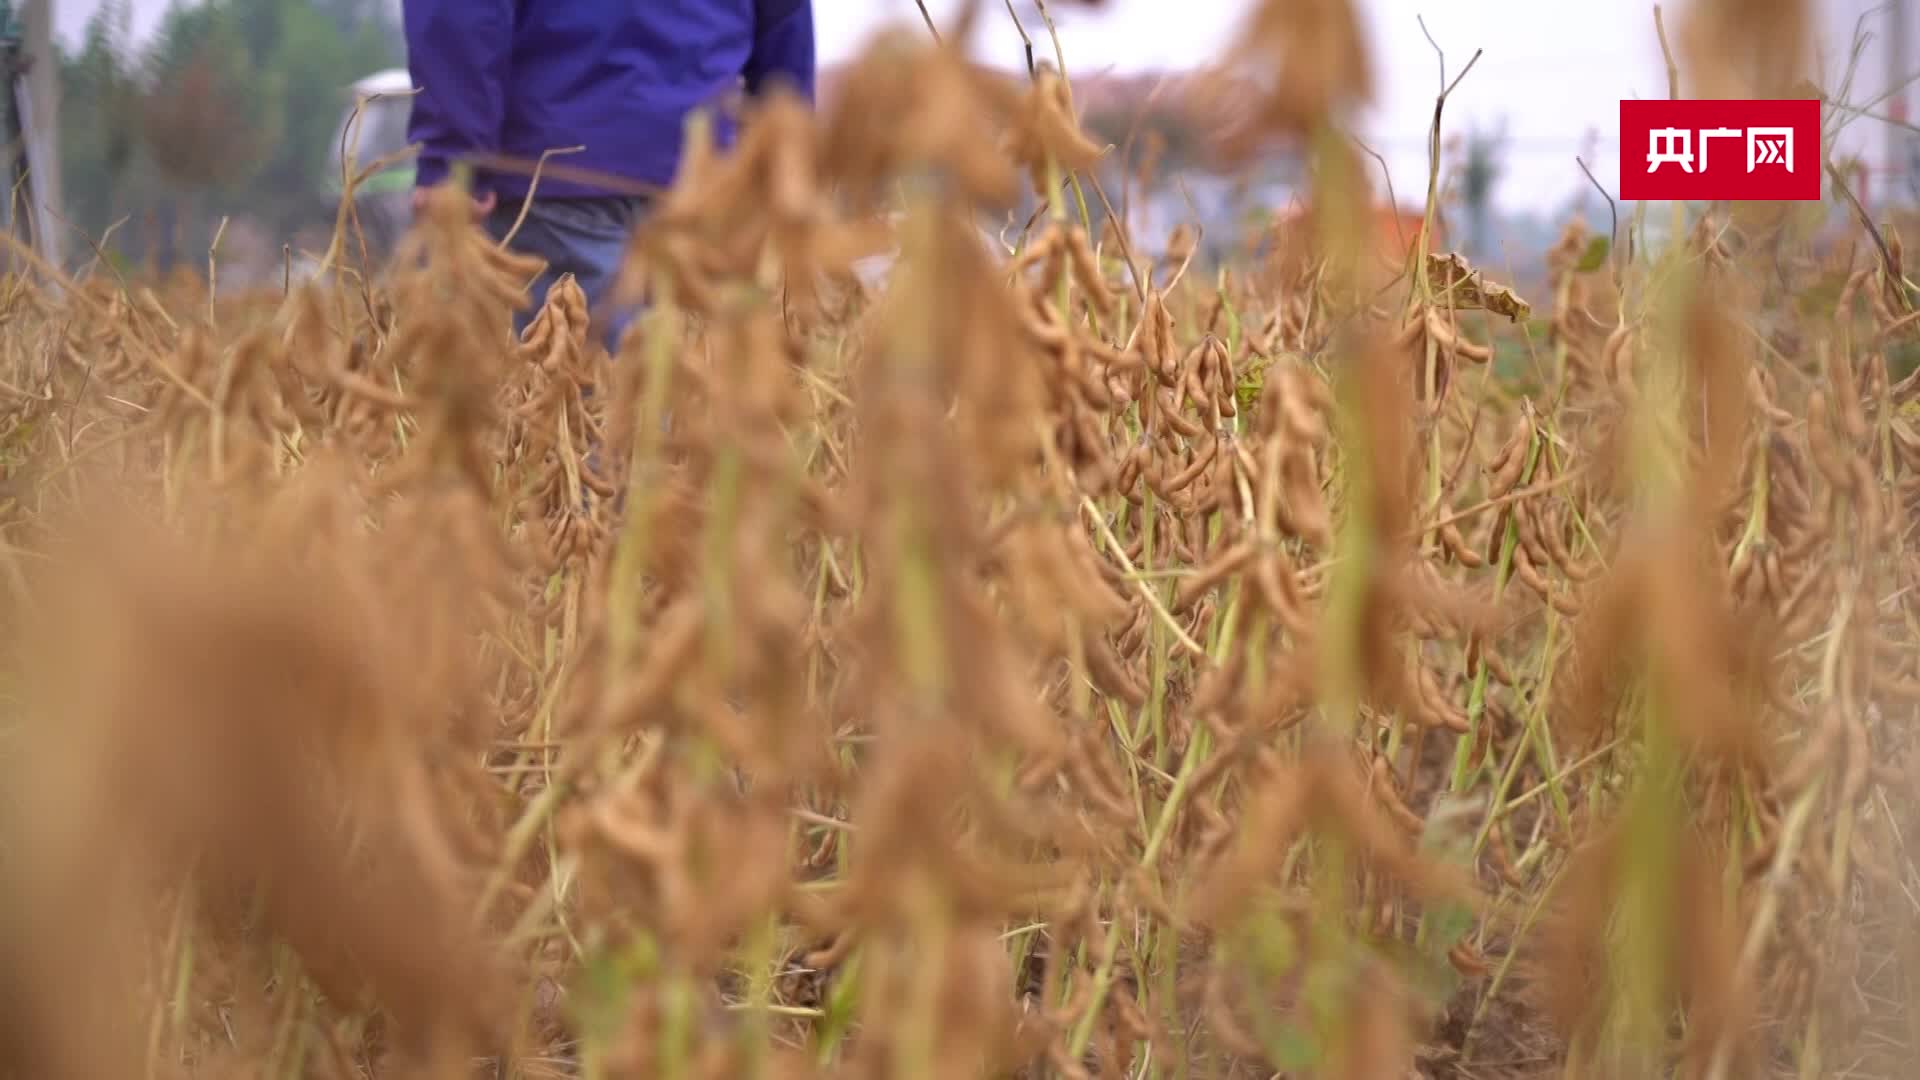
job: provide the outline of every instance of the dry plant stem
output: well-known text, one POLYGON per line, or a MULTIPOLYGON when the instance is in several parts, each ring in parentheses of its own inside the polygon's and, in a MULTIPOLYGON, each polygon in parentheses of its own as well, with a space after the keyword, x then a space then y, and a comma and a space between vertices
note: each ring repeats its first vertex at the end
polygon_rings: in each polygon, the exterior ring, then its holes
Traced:
POLYGON ((1679 70, 1668 37, 1662 5, 1656 4, 1651 8, 1664 63, 1670 99, 1679 99, 1679 70))
MULTIPOLYGON (((1762 892, 1739 954, 1736 985, 1750 985, 1775 928, 1783 891, 1791 885, 1792 866, 1799 853, 1806 829, 1824 789, 1824 777, 1816 777, 1790 806, 1782 824, 1778 846, 1762 884, 1762 892)), ((1726 1031, 1716 1042, 1703 1080, 1725 1080, 1732 1057, 1734 1032, 1726 1031)))
MULTIPOLYGON (((1176 777, 1137 865, 1141 871, 1152 870, 1182 805, 1191 794, 1190 780, 1209 753, 1209 732, 1203 728, 1194 732, 1176 777)), ((1070 1060, 1078 1061, 1085 1053, 1111 987, 1122 924, 1116 919, 1110 924, 1089 994, 1089 1002, 1075 1026, 1067 1049, 1070 1060)))
POLYGON ((208 267, 208 285, 207 316, 209 327, 217 325, 217 309, 216 305, 218 268, 217 253, 230 219, 223 215, 208 249, 207 263, 208 267))
MULTIPOLYGON (((240 887, 167 862, 131 901, 124 950, 130 976, 64 947, 50 966, 84 987, 130 986, 125 1065, 78 1075, 397 1074, 411 995, 432 1014, 481 998, 478 979, 374 988, 363 1009, 325 950, 246 908, 245 824, 265 815, 228 802, 254 775, 218 768, 159 784, 171 750, 190 762, 228 752, 190 719, 242 700, 244 717, 315 717, 245 731, 293 730, 347 748, 292 775, 367 779, 351 796, 328 794, 312 809, 349 820, 370 864, 394 818, 448 899, 430 920, 505 950, 501 1014, 475 1020, 505 1044, 506 1071, 685 1079, 881 1075, 1403 1075, 1587 1070, 1582 1050, 1632 1050, 1633 1076, 1700 1068, 1725 1036, 1805 1075, 1871 1074, 1910 995, 1881 912, 1908 911, 1910 809, 1900 797, 1920 617, 1908 532, 1920 494, 1919 385, 1881 376, 1914 328, 1865 243, 1822 262, 1782 243, 1751 264, 1750 236, 1714 217, 1666 251, 1648 251, 1645 206, 1610 208, 1609 266, 1572 227, 1549 255, 1551 335, 1487 319, 1488 347, 1528 353, 1474 379, 1439 345, 1411 343, 1381 362, 1414 405, 1394 430, 1358 410, 1346 378, 1373 319, 1451 333, 1462 290, 1440 289, 1437 155, 1414 265, 1376 290, 1317 252, 1298 268, 1233 261, 1206 269, 1196 246, 1143 268, 1135 238, 1096 181, 1108 221, 1097 243, 1072 204, 1088 159, 1059 107, 909 27, 851 72, 846 107, 802 108, 743 126, 643 223, 631 260, 652 301, 600 396, 574 399, 573 357, 506 340, 506 312, 530 264, 421 214, 425 268, 350 266, 359 224, 337 220, 325 280, 254 296, 235 289, 229 249, 176 285, 92 272, 61 297, 0 281, 14 370, 0 372, 0 552, 24 643, 75 644, 20 683, 75 665, 74 719, 99 719, 102 776, 126 816, 65 851, 160 851, 141 817, 165 819, 204 796, 211 824, 202 850, 240 887), (89 570, 65 509, 88 501, 150 505, 189 561, 212 555, 208 585, 164 606, 197 614, 80 634, 43 586, 89 570), (1713 467, 1737 473, 1707 507, 1687 489, 1701 450, 1684 374, 1721 352, 1658 333, 1699 274, 1726 288, 1733 364, 1752 364, 1750 441, 1713 467), (900 192, 908 209, 895 276, 877 289, 845 269, 879 235, 845 198, 900 192), (1711 680, 1769 668, 1783 684, 1735 697, 1737 766, 1691 724, 1711 680), (948 247, 937 215, 1036 199, 977 260, 948 247), (1354 757, 1371 777, 1328 789, 1297 823, 1266 812, 1264 784, 1326 784, 1354 757), (1728 979, 1762 989, 1780 1015, 1723 1029, 1714 994, 1728 979), (284 586, 337 585, 223 626, 224 579, 251 585, 237 606, 284 586), (1431 903, 1427 872, 1463 871, 1491 892, 1484 909, 1431 903), (1675 641, 1680 663, 1628 653, 1712 602, 1694 645, 1675 641), (1708 574, 1660 560, 1674 517, 1697 536, 1708 574), (148 670, 139 649, 263 656, 195 673, 188 657, 148 670), (1756 654, 1721 654, 1725 624, 1783 624, 1756 654), (1701 886, 1683 842, 1726 851, 1726 871, 1701 886), (1623 837, 1597 884, 1579 881, 1594 837, 1623 837), (1604 694, 1587 686, 1589 655, 1620 656, 1604 694), (1858 303, 1840 305, 1811 286, 1839 273, 1858 303), (1581 959, 1527 972, 1537 945, 1581 959), (1605 974, 1585 988, 1560 976, 1591 961, 1605 974), (1348 1000, 1363 961, 1379 996, 1348 1000), (1436 1033, 1419 1025, 1423 1005, 1456 1021, 1436 1033)), ((1346 0, 1260 3, 1247 58, 1314 96, 1311 60, 1341 53, 1346 0)), ((1318 126, 1326 236, 1360 220, 1376 154, 1279 100, 1261 138, 1318 126)), ((378 943, 430 888, 380 889, 380 907, 342 951, 369 964, 433 936, 378 943)), ((97 607, 129 609, 159 585, 101 574, 97 607)), ((450 1046, 437 1075, 503 1054, 450 1046)), ((299 896, 366 891, 320 873, 299 896)), ((550 296, 531 339, 573 310, 550 296)))
MULTIPOLYGON (((1823 164, 1835 191, 1842 195, 1878 251, 1883 271, 1889 281, 1903 281, 1891 252, 1878 227, 1846 183, 1845 179, 1831 161, 1827 160, 1823 164)), ((1912 300, 1910 288, 1902 288, 1898 293, 1903 307, 1912 310, 1912 300)))
MULTIPOLYGON (((1193 732, 1174 780, 1152 828, 1137 865, 1141 872, 1152 871, 1179 815, 1192 795, 1192 779, 1210 753, 1210 731, 1203 727, 1193 732)), ((1074 1029, 1067 1048, 1069 1060, 1078 1062, 1087 1050, 1102 1006, 1111 990, 1121 930, 1120 921, 1110 922, 1099 965, 1090 988, 1089 1003, 1074 1029)), ((1216 626, 1213 652, 1199 654, 1217 664, 1224 658, 1224 651, 1236 644, 1222 629, 1232 624, 1230 612, 1216 626)), ((1173 978, 1172 968, 1166 968, 1167 978, 1173 978)), ((1109 534, 1109 543, 1117 543, 1109 534)), ((1232 606, 1239 606, 1237 596, 1232 606)))
MULTIPOLYGON (((1539 688, 1524 718, 1525 733, 1511 755, 1508 765, 1497 780, 1485 820, 1476 833, 1471 853, 1478 858, 1494 829, 1526 796, 1509 800, 1508 794, 1531 745, 1546 778, 1538 790, 1549 792, 1561 830, 1568 835, 1574 834, 1571 810, 1562 785, 1573 770, 1562 771, 1555 767, 1546 719, 1546 701, 1551 689, 1560 620, 1558 612, 1548 608, 1546 635, 1541 646, 1539 688)), ((1483 711, 1485 682, 1483 669, 1475 679, 1479 698, 1469 695, 1470 725, 1479 722, 1476 705, 1483 711)), ((1473 737, 1469 735, 1462 738, 1463 744, 1473 737)))
MULTIPOLYGON (((1441 120, 1446 100, 1482 55, 1483 50, 1477 49, 1468 63, 1450 84, 1446 79, 1445 53, 1432 38, 1420 17, 1416 16, 1417 21, 1438 56, 1441 88, 1435 100, 1429 134, 1429 174, 1421 235, 1415 251, 1415 274, 1417 302, 1424 304, 1433 303, 1433 292, 1427 264, 1437 208, 1441 142, 1441 120)), ((1430 346, 1425 384, 1431 401, 1434 389, 1433 354, 1430 346)))
POLYGON ((537 161, 519 212, 510 228, 496 244, 502 250, 510 248, 512 242, 518 233, 530 211, 540 179, 549 159, 554 156, 577 153, 585 151, 584 145, 565 148, 550 148, 542 152, 537 161))
POLYGON ((916 6, 929 33, 937 43, 941 42, 941 36, 926 6, 925 0, 915 0, 916 6))
MULTIPOLYGON (((1470 756, 1477 742, 1484 713, 1488 671, 1483 661, 1473 673, 1467 706, 1468 730, 1457 742, 1450 787, 1456 794, 1466 792, 1475 781, 1480 766, 1470 756)), ((1496 602, 1504 596, 1513 568, 1514 552, 1519 543, 1518 523, 1509 517, 1502 535, 1500 553, 1495 572, 1494 593, 1496 602)), ((1519 483, 1523 488, 1532 481, 1540 448, 1540 439, 1529 441, 1519 483)), ((1491 648, 1492 642, 1484 642, 1481 648, 1491 648)), ((1550 655, 1542 661, 1550 663, 1550 655)))
MULTIPOLYGON (((1461 1040, 1461 1056, 1468 1060, 1474 1060, 1473 1054, 1487 1011, 1497 999, 1499 990, 1511 974, 1521 952, 1516 948, 1508 950, 1492 973, 1485 991, 1480 997, 1461 1040)), ((1547 883, 1531 901, 1517 928, 1516 939, 1523 940, 1531 932, 1546 909, 1559 882, 1555 880, 1547 883)))
POLYGON ((1137 589, 1163 627, 1193 656, 1203 660, 1209 658, 1206 650, 1187 633, 1167 609, 1159 593, 1143 579, 1125 553, 1124 546, 1114 534, 1097 505, 1090 497, 1082 496, 1080 506, 1108 546, 1108 550, 1121 565, 1123 570, 1134 580, 1137 589))
MULTIPOLYGON (((1072 82, 1065 60, 1064 50, 1055 24, 1044 0, 1035 0, 1035 4, 1046 26, 1053 49, 1056 66, 1063 86, 1066 92, 1069 110, 1073 107, 1072 82)), ((1074 193, 1081 226, 1091 232, 1091 218, 1090 209, 1077 173, 1069 173, 1066 178, 1074 193)), ((1026 31, 1009 3, 1009 12, 1023 40, 1026 40, 1026 31)), ((1057 192, 1060 188, 1059 177, 1049 170, 1053 181, 1049 192, 1057 192)), ((1031 42, 1027 42, 1027 53, 1031 64, 1032 55, 1031 42)))
POLYGON ((1585 465, 1576 465, 1562 472, 1551 479, 1534 485, 1522 487, 1501 496, 1485 500, 1462 510, 1456 511, 1420 528, 1421 534, 1429 534, 1445 527, 1469 520, 1491 510, 1496 510, 1518 502, 1527 501, 1569 485, 1583 478, 1586 471, 1585 465))
POLYGON ((366 106, 374 101, 395 96, 413 96, 411 90, 404 95, 374 94, 358 99, 342 132, 339 154, 342 174, 341 196, 327 250, 320 261, 320 273, 325 276, 338 268, 346 237, 351 233, 358 241, 361 263, 357 277, 361 285, 360 295, 363 308, 377 335, 383 337, 367 282, 371 266, 364 234, 359 220, 357 192, 361 185, 378 173, 418 153, 418 148, 413 146, 382 156, 358 171, 354 172, 355 156, 347 150, 350 145, 357 145, 366 106))

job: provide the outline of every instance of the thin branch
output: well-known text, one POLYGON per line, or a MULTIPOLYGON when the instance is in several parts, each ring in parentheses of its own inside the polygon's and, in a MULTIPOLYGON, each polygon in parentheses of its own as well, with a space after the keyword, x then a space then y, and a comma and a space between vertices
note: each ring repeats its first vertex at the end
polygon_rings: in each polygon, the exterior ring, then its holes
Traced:
POLYGON ((583 144, 566 148, 550 148, 542 152, 536 165, 518 215, 507 233, 502 237, 497 246, 501 250, 506 250, 522 227, 532 205, 540 179, 550 157, 558 155, 578 153, 587 149, 583 144))
POLYGON ((1408 535, 1414 538, 1456 524, 1490 510, 1499 508, 1555 490, 1570 484, 1586 475, 1588 466, 1582 464, 1574 467, 1550 480, 1511 491, 1504 495, 1488 499, 1462 510, 1453 512, 1429 524, 1419 527, 1408 535))
POLYGON ((1151 584, 1138 579, 1138 572, 1124 551, 1125 545, 1120 542, 1091 498, 1082 496, 1080 506, 1120 563, 1124 572, 1134 578, 1134 583, 1154 614, 1170 632, 1178 643, 1203 662, 1211 659, 1210 653, 1190 636, 1168 610, 1151 584))
POLYGON ((1576 156, 1576 161, 1590 182, 1608 204, 1610 219, 1609 246, 1609 262, 1616 289, 1620 283, 1620 271, 1617 260, 1618 230, 1617 205, 1612 196, 1608 194, 1581 157, 1576 156))
POLYGON ((941 43, 941 36, 927 8, 924 0, 916 0, 916 5, 929 32, 937 43, 941 43))
MULTIPOLYGON (((1483 54, 1483 49, 1477 49, 1468 63, 1451 83, 1445 77, 1446 55, 1426 27, 1422 17, 1416 15, 1416 20, 1436 53, 1440 70, 1441 89, 1435 100, 1429 136, 1429 175, 1421 229, 1415 255, 1414 277, 1415 287, 1408 300, 1410 307, 1424 298, 1431 299, 1431 290, 1426 263, 1430 253, 1437 209, 1444 106, 1449 96, 1483 54)), ((1427 376, 1430 390, 1435 373, 1429 369, 1427 376)))
POLYGON ((1445 56, 1444 51, 1433 37, 1425 24, 1422 16, 1416 15, 1416 20, 1426 38, 1436 53, 1439 61, 1439 81, 1441 96, 1445 95, 1448 83, 1446 77, 1445 56))
POLYGON ((1096 174, 1089 174, 1090 183, 1105 212, 1127 266, 1137 294, 1143 305, 1148 299, 1148 291, 1145 283, 1142 279, 1128 240, 1126 223, 1116 217, 1115 209, 1096 174))
POLYGON ((1036 60, 1033 41, 1024 26, 1011 0, 1004 0, 1006 10, 1022 41, 1027 72, 1030 78, 1037 78, 1036 60))
POLYGON ((1389 203, 1397 208, 1399 204, 1393 188, 1390 171, 1383 157, 1358 137, 1349 134, 1348 138, 1363 152, 1374 159, 1380 167, 1387 192, 1389 203))
POLYGON ((1883 114, 1852 106, 1828 99, 1825 103, 1831 108, 1842 112, 1849 113, 1858 118, 1870 119, 1913 133, 1920 133, 1920 125, 1890 117, 1883 114))
POLYGON ((1452 92, 1467 75, 1483 54, 1484 49, 1477 49, 1468 63, 1454 79, 1444 90, 1442 96, 1449 96, 1452 92))
MULTIPOLYGON (((1835 187, 1845 198, 1877 248, 1882 261, 1883 270, 1891 283, 1905 284, 1889 249, 1878 228, 1846 184, 1844 177, 1829 159, 1823 164, 1835 187)), ((1907 289, 1900 289, 1899 294, 1904 305, 1912 307, 1907 289)))
POLYGON ((1064 57, 1064 52, 1055 23, 1046 5, 1046 0, 1034 0, 1037 8, 1047 29, 1055 55, 1055 61, 1066 88, 1069 106, 1072 106, 1072 91, 1064 57))
POLYGON ((1661 6, 1656 3, 1653 7, 1653 15, 1667 73, 1670 99, 1679 99, 1679 71, 1668 38, 1661 6))

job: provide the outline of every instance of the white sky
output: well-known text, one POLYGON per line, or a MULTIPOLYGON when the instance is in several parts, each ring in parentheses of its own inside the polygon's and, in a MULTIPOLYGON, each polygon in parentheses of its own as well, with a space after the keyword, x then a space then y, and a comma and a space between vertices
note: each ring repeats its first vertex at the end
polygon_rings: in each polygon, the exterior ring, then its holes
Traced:
MULTIPOLYGON (((1479 48, 1485 52, 1449 101, 1444 125, 1449 132, 1505 121, 1510 147, 1496 201, 1512 209, 1546 209, 1562 205, 1587 184, 1573 158, 1581 153, 1609 191, 1617 181, 1617 102, 1634 96, 1664 96, 1665 80, 1648 0, 1364 0, 1378 75, 1378 107, 1365 126, 1369 141, 1388 161, 1396 192, 1403 201, 1417 200, 1424 192, 1426 131, 1439 76, 1435 57, 1417 18, 1446 52, 1450 79, 1479 48)), ((1185 68, 1217 58, 1250 5, 1247 0, 1111 0, 1095 15, 1065 0, 1051 0, 1071 73, 1185 68)), ((914 0, 813 0, 822 64, 851 59, 874 32, 890 23, 921 24, 914 0)), ((999 4, 992 1, 975 51, 984 59, 1010 67, 1020 62, 1019 40, 999 4)), ((1817 0, 1830 57, 1842 57, 1856 19, 1879 0, 1817 0)), ((1856 101, 1887 87, 1882 31, 1856 77, 1856 101)), ((58 32, 73 39, 102 0, 55 0, 58 32)), ((1866 141, 1876 159, 1886 140, 1887 127, 1864 120, 1845 136, 1850 145, 1866 141)), ((152 27, 167 0, 134 0, 136 33, 152 27)), ((937 25, 949 25, 962 5, 958 0, 925 0, 937 25)), ((1916 23, 1914 61, 1920 64, 1920 23, 1916 23)), ((1885 31, 1886 17, 1878 14, 1868 27, 1885 31)), ((1668 0, 1670 12, 1687 0, 1668 0)))

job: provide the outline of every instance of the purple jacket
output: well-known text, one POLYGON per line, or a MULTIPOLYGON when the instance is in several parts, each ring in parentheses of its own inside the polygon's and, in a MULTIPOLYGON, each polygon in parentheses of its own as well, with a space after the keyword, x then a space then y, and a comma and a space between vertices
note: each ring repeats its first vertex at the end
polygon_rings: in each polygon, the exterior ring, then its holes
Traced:
MULTIPOLYGON (((529 170, 545 150, 585 146, 583 151, 549 157, 549 168, 563 166, 663 188, 670 183, 678 163, 688 113, 701 105, 716 105, 739 85, 754 94, 782 79, 811 101, 814 89, 814 32, 810 0, 404 0, 404 23, 410 74, 417 90, 412 105, 408 141, 421 145, 416 184, 433 185, 446 177, 451 163, 471 153, 518 159, 529 170)), ((490 171, 475 164, 475 189, 510 199, 526 195, 529 172, 490 171)), ((613 193, 580 181, 542 175, 538 196, 573 197, 613 193)), ((733 134, 728 117, 715 115, 715 133, 724 146, 733 134)))

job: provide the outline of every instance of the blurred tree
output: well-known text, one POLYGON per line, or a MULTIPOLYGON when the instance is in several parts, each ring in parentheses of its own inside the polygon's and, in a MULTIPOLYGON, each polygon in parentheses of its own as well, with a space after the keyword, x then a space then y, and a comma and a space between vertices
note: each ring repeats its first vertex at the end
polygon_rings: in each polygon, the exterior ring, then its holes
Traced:
POLYGON ((323 169, 343 102, 344 86, 367 72, 360 69, 370 61, 384 67, 384 56, 357 51, 354 39, 318 5, 294 4, 283 13, 280 37, 267 62, 281 80, 284 108, 281 129, 283 137, 261 178, 268 190, 286 195, 271 217, 281 228, 296 228, 299 218, 320 206, 315 185, 323 169))
POLYGON ((258 26, 251 13, 267 0, 215 0, 196 7, 175 6, 168 12, 146 57, 141 114, 142 132, 150 155, 167 179, 188 190, 202 191, 243 205, 280 141, 284 109, 283 79, 265 63, 271 54, 256 52, 248 37, 258 26))
POLYGON ((77 53, 60 56, 59 73, 63 108, 60 147, 65 185, 66 213, 95 236, 112 220, 112 208, 121 203, 136 163, 138 123, 134 115, 139 91, 125 61, 131 14, 127 0, 107 0, 89 23, 77 53))
POLYGON ((1478 257, 1486 254, 1488 239, 1487 230, 1492 208, 1493 194, 1503 171, 1506 144, 1504 120, 1496 131, 1489 132, 1476 128, 1466 135, 1459 191, 1467 213, 1469 249, 1478 257))
POLYGON ((349 84, 365 75, 400 62, 400 35, 387 0, 206 0, 192 4, 175 2, 152 40, 137 48, 129 36, 129 0, 105 0, 76 49, 59 54, 59 73, 63 102, 61 156, 70 218, 96 239, 124 217, 128 227, 115 232, 116 243, 150 248, 157 238, 141 235, 147 223, 176 214, 195 248, 222 215, 251 218, 283 236, 311 220, 321 205, 319 180, 349 84))
POLYGON ((362 34, 377 43, 377 52, 369 55, 379 57, 381 68, 398 61, 397 51, 403 35, 396 19, 396 7, 387 0, 313 0, 309 6, 333 20, 342 33, 352 38, 362 34))

